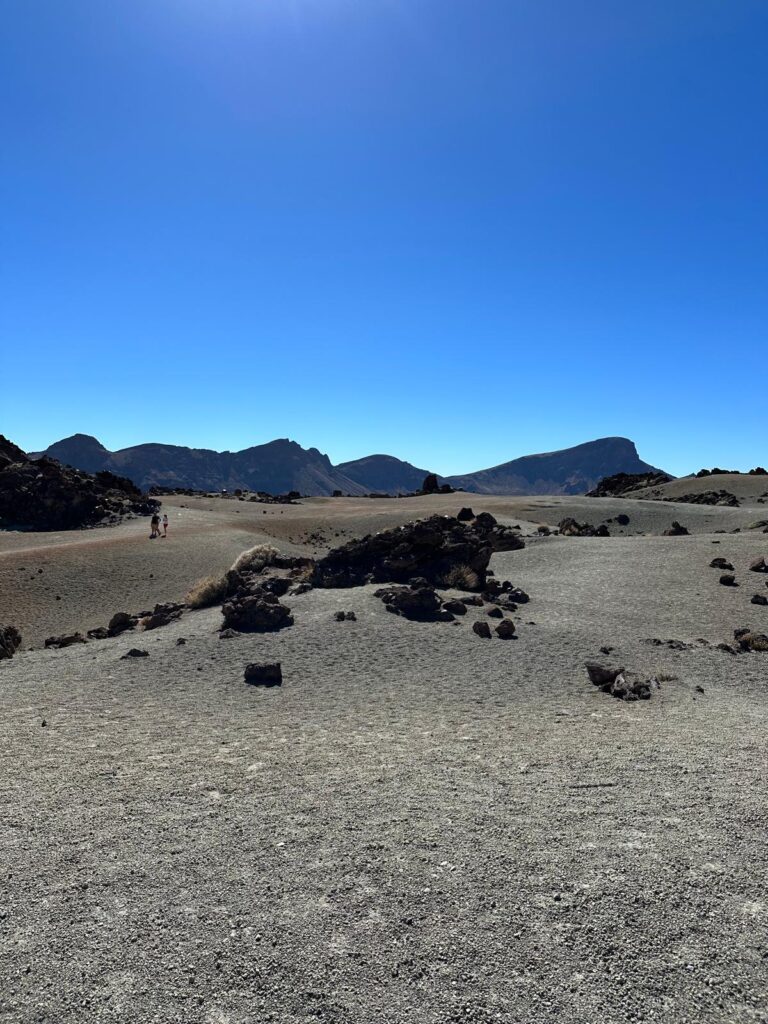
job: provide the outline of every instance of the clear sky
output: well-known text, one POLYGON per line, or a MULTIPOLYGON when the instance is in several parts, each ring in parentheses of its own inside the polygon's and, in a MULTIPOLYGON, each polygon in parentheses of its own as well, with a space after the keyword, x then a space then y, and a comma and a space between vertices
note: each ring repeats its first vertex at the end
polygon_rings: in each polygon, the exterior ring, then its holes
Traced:
POLYGON ((647 460, 677 473, 717 464, 744 469, 768 461, 768 7, 765 0, 68 0, 3 0, 0 36, 0 203, 0 431, 30 450, 77 431, 96 434, 110 449, 152 440, 231 450, 285 436, 327 452, 335 462, 384 451, 441 472, 462 472, 605 435, 629 435, 647 460))

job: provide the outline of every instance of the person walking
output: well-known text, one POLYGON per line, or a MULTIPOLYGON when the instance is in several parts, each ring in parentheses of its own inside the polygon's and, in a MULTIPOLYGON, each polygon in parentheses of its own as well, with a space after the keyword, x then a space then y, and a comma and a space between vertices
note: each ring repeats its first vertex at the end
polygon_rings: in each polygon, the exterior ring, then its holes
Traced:
POLYGON ((155 539, 159 535, 160 523, 160 518, 158 513, 154 512, 151 519, 151 526, 150 539, 155 539))
POLYGON ((167 514, 164 514, 162 519, 163 535, 164 538, 167 537, 167 531, 169 523, 168 516, 167 514))

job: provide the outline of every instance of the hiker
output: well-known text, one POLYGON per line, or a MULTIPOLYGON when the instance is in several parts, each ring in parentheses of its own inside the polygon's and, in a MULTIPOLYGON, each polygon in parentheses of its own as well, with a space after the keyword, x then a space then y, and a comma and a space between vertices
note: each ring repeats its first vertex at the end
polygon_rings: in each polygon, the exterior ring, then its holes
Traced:
POLYGON ((167 514, 164 514, 162 519, 163 535, 164 538, 167 537, 167 531, 169 523, 167 514))
POLYGON ((159 534, 160 523, 160 519, 159 515, 156 511, 152 516, 151 521, 151 528, 150 539, 155 539, 159 534))

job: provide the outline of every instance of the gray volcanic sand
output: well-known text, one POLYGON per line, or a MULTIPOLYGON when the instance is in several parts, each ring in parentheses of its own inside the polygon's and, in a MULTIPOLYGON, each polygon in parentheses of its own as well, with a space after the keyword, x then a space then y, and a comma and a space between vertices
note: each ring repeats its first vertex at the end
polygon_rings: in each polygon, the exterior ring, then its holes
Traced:
MULTIPOLYGON (((581 499, 480 499, 468 495, 367 505, 318 500, 261 518, 258 529, 296 544, 310 533, 358 533, 466 503, 514 523, 556 522, 568 513, 595 523, 625 510, 632 518, 627 535, 604 539, 534 538, 525 550, 495 555, 492 568, 532 594, 515 616, 519 639, 483 641, 470 631, 476 608, 457 625, 411 623, 387 613, 370 586, 287 597, 297 624, 279 633, 218 640, 219 610, 190 613, 169 627, 60 651, 30 651, 0 665, 0 863, 0 1021, 277 1022, 617 1021, 748 1022, 766 1021, 766 691, 768 654, 730 655, 697 642, 730 640, 737 625, 768 631, 768 608, 748 603, 767 578, 745 570, 750 560, 768 549, 768 537, 745 529, 757 511, 581 499), (594 656, 662 679, 651 701, 625 705, 589 684, 582 662, 594 656), (283 665, 283 688, 263 691, 243 684, 244 664, 273 658, 283 665), (628 535, 633 530, 656 534, 674 518, 701 530, 742 527, 745 533, 675 538, 628 535), (741 587, 722 588, 708 562, 717 554, 733 561, 741 587), (648 644, 653 637, 693 643, 686 651, 648 644), (131 646, 147 649, 149 658, 120 661, 131 646), (333 622, 337 609, 354 609, 357 622, 333 622), (602 643, 617 648, 607 660, 598 653, 602 643)), ((259 538, 256 514, 234 516, 231 503, 199 500, 198 543, 172 539, 134 547, 126 526, 86 535, 113 538, 90 552, 106 618, 120 603, 108 599, 112 584, 143 605, 162 594, 109 576, 126 550, 139 565, 162 564, 169 587, 186 588, 185 569, 221 568, 242 545, 259 538)), ((73 541, 40 544, 52 582, 64 591, 73 541)))

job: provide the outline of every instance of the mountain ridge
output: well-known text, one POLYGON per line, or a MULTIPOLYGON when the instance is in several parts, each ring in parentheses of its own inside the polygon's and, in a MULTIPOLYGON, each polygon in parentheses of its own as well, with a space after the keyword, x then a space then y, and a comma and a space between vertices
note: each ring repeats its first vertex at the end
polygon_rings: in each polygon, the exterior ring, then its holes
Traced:
MULTIPOLYGON (((375 492, 395 494, 409 493, 419 489, 428 471, 391 455, 377 454, 333 465, 327 455, 314 448, 306 448, 285 437, 235 452, 153 443, 132 446, 111 452, 97 438, 86 434, 76 434, 51 444, 44 452, 30 453, 31 458, 46 456, 91 473, 106 470, 128 478, 143 489, 188 487, 203 490, 244 489, 283 493, 293 490, 310 495, 330 495, 337 491, 354 496, 375 492)), ((640 459, 635 444, 628 438, 607 436, 557 451, 524 456, 472 473, 438 477, 439 481, 477 494, 579 494, 592 489, 602 477, 620 473, 656 472, 656 468, 640 459)))

